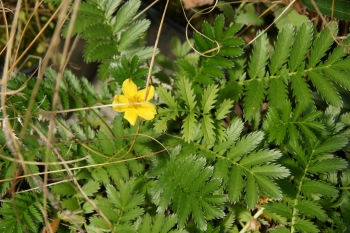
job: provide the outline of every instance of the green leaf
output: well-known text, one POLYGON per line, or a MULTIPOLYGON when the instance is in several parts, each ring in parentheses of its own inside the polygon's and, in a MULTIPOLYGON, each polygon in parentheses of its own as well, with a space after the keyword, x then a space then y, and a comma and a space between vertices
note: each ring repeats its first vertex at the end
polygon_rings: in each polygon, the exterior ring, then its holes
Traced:
POLYGON ((205 166, 206 162, 205 158, 198 158, 192 155, 179 156, 174 153, 167 164, 163 174, 161 174, 156 182, 153 190, 154 196, 160 199, 159 202, 158 212, 164 210, 171 204, 174 211, 177 212, 178 218, 178 227, 184 227, 189 214, 192 213, 192 217, 199 228, 203 230, 207 228, 207 221, 205 216, 218 218, 223 217, 224 213, 222 210, 221 205, 226 201, 225 197, 214 195, 211 193, 218 189, 217 188, 221 181, 217 179, 213 182, 209 179, 212 176, 213 168, 205 166), (207 185, 210 187, 202 187, 207 185))
POLYGON ((292 88, 293 90, 293 94, 295 97, 296 101, 300 106, 303 111, 311 106, 313 106, 313 97, 310 89, 304 78, 297 74, 298 75, 292 75, 290 79, 292 88))
POLYGON ((263 81, 259 80, 253 80, 247 85, 246 90, 244 101, 244 118, 249 121, 253 119, 256 113, 259 112, 264 98, 265 96, 265 84, 263 81))
POLYGON ((239 201, 243 187, 243 171, 241 167, 242 166, 233 165, 231 169, 231 170, 227 186, 228 195, 229 199, 232 203, 239 201))
POLYGON ((110 99, 112 95, 110 93, 107 85, 100 85, 100 92, 103 98, 108 99, 110 99))
POLYGON ((41 213, 39 213, 38 209, 36 204, 32 205, 31 204, 28 208, 30 216, 33 218, 34 222, 38 223, 43 221, 43 218, 41 213))
POLYGON ((264 76, 266 71, 265 72, 265 67, 267 62, 269 50, 268 52, 268 39, 266 34, 264 34, 261 36, 256 40, 248 66, 248 72, 250 79, 254 79, 258 77, 260 78, 264 76))
POLYGON ((289 219, 292 218, 293 214, 292 213, 292 209, 286 205, 282 203, 276 202, 271 202, 267 203, 264 203, 263 207, 268 211, 289 219))
POLYGON ((210 213, 211 209, 210 207, 208 208, 204 208, 207 207, 206 203, 204 202, 200 204, 200 200, 201 199, 197 200, 192 197, 190 199, 190 203, 187 203, 192 205, 192 214, 194 221, 198 228, 202 230, 206 230, 207 228, 207 224, 205 219, 203 215, 202 209, 200 207, 201 205, 203 209, 205 209, 205 212, 210 213))
POLYGON ((99 146, 102 152, 107 156, 112 156, 116 151, 116 149, 113 141, 112 138, 108 137, 107 136, 102 130, 99 130, 98 134, 97 135, 98 139, 96 142, 99 146))
POLYGON ((152 229, 152 233, 163 232, 165 233, 170 231, 175 225, 177 221, 177 216, 175 214, 169 215, 165 218, 165 222, 164 219, 164 215, 162 214, 160 214, 156 216, 156 218, 155 222, 162 223, 163 227, 162 225, 161 231, 158 231, 158 229, 154 227, 157 225, 155 223, 152 229), (157 220, 157 216, 159 216, 158 218, 157 220))
POLYGON ((35 228, 37 228, 36 226, 29 215, 28 212, 24 212, 21 217, 26 228, 27 228, 34 232, 38 229, 35 228))
POLYGON ((317 161, 309 165, 308 170, 309 173, 314 173, 312 174, 321 173, 334 172, 343 170, 347 167, 348 163, 344 160, 339 158, 329 158, 331 159, 326 159, 319 161, 317 161))
POLYGON ((98 76, 99 80, 103 81, 107 80, 110 76, 110 72, 109 69, 110 65, 110 61, 106 60, 107 61, 104 61, 99 65, 98 70, 98 76))
POLYGON ((289 118, 286 118, 287 114, 291 112, 291 107, 289 102, 284 100, 283 105, 284 103, 284 108, 282 109, 284 118, 283 121, 280 118, 280 116, 276 108, 270 107, 268 111, 264 122, 263 123, 263 129, 268 133, 269 139, 268 137, 269 142, 274 142, 278 145, 281 144, 285 137, 288 126, 290 126, 289 122, 289 118))
POLYGON ((313 111, 311 112, 302 118, 301 118, 299 122, 304 122, 302 123, 311 122, 313 120, 314 120, 322 116, 324 114, 320 111, 313 111))
POLYGON ((78 203, 78 199, 76 198, 68 198, 70 199, 65 199, 61 201, 61 204, 63 209, 67 209, 73 211, 80 210, 80 204, 78 203))
POLYGON ((348 141, 349 140, 345 137, 339 136, 334 136, 330 138, 329 138, 321 144, 315 148, 314 154, 329 153, 334 152, 340 150, 345 146, 347 145, 348 141))
POLYGON ((308 68, 312 68, 316 66, 316 65, 322 58, 333 43, 334 41, 333 37, 338 34, 337 33, 338 29, 336 22, 332 22, 328 24, 327 24, 320 34, 315 40, 312 46, 310 53, 308 68))
POLYGON ((69 85, 69 89, 75 94, 78 95, 82 94, 82 88, 80 82, 80 80, 69 70, 65 70, 64 72, 64 76, 65 80, 69 85))
MULTIPOLYGON (((223 47, 222 49, 221 47, 219 54, 217 55, 232 57, 237 57, 241 55, 243 53, 241 48, 235 47, 223 47)), ((239 41, 241 41, 240 39, 239 41)))
MULTIPOLYGON (((1 172, 0 175, 0 179, 12 178, 16 168, 16 164, 12 162, 5 162, 2 167, 0 162, 0 166, 1 172)), ((4 182, 4 181, 0 183, 0 195, 4 195, 4 194, 10 186, 10 184, 13 182, 10 180, 6 182, 4 182)), ((5 135, 4 136, 2 130, 0 133, 0 139, 3 135, 4 142, 6 142, 5 135)), ((4 144, 0 142, 2 145, 4 144)), ((2 153, 4 153, 3 151, 2 153)))
MULTIPOLYGON (((152 228, 151 227, 151 218, 149 214, 148 213, 144 215, 138 228, 138 232, 151 233, 152 228)), ((162 223, 158 223, 156 226, 158 231, 156 232, 160 232, 160 228, 162 223)), ((156 219, 159 219, 160 214, 157 214, 156 219)), ((164 216, 163 214, 162 216, 164 216)), ((153 228, 155 228, 154 226, 153 228)))
MULTIPOLYGON (((199 194, 203 196, 206 196, 205 200, 209 200, 211 202, 209 203, 213 203, 220 204, 218 203, 226 200, 221 200, 219 197, 219 201, 213 201, 213 199, 217 199, 214 196, 210 197, 208 197, 209 194, 216 191, 220 186, 222 182, 221 183, 221 179, 215 178, 212 179, 204 185, 203 184, 201 188, 200 186, 199 194)), ((211 169, 210 171, 212 171, 211 169)))
POLYGON ((236 157, 241 157, 249 153, 254 150, 263 139, 264 137, 264 133, 260 131, 256 131, 254 132, 249 134, 242 138, 241 139, 241 140, 236 143, 228 153, 227 156, 228 158, 232 159, 236 157))
POLYGON ((279 18, 278 19, 275 23, 277 28, 280 29, 287 24, 291 24, 295 27, 298 28, 304 21, 308 21, 310 19, 304 14, 300 14, 295 10, 289 6, 286 5, 281 7, 272 9, 272 10, 274 13, 275 18, 279 18))
POLYGON ((216 101, 217 93, 219 90, 217 86, 215 85, 209 85, 204 91, 202 95, 202 100, 201 104, 202 106, 203 114, 209 114, 210 112, 214 107, 214 105, 216 101))
MULTIPOLYGON (((234 47, 240 46, 244 44, 244 41, 240 38, 231 38, 221 42, 222 45, 227 46, 236 46, 234 47)), ((242 49, 240 48, 228 47, 224 47, 221 49, 230 53, 226 55, 228 56, 233 57, 240 55, 242 53, 242 49)), ((223 53, 219 52, 220 55, 223 55, 223 53)))
POLYGON ((215 114, 216 116, 216 120, 221 120, 225 118, 227 114, 231 112, 232 110, 234 101, 233 100, 225 99, 219 106, 215 114))
POLYGON ((206 39, 198 33, 194 33, 193 35, 194 41, 195 39, 194 47, 200 52, 204 52, 208 50, 209 48, 207 43, 207 39, 206 39))
POLYGON ((105 231, 109 231, 110 229, 110 228, 106 221, 103 219, 99 217, 95 216, 89 218, 90 224, 99 229, 98 230, 97 232, 105 231))
MULTIPOLYGON (((72 33, 72 36, 82 32, 87 28, 93 25, 103 23, 104 17, 104 12, 93 5, 88 3, 83 2, 79 5, 79 9, 77 19, 76 19, 72 33)), ((67 36, 67 33, 70 26, 70 23, 64 26, 63 32, 62 32, 64 36, 67 36)))
POLYGON ((299 124, 298 127, 299 125, 299 130, 303 133, 305 137, 304 137, 307 141, 311 142, 312 140, 313 142, 317 140, 317 138, 313 131, 308 127, 304 124, 299 124))
POLYGON ((94 98, 97 98, 98 97, 95 89, 89 81, 84 77, 81 78, 81 80, 83 89, 83 92, 87 93, 85 94, 94 98))
POLYGON ((179 68, 183 69, 186 73, 188 77, 195 77, 197 72, 196 69, 189 61, 185 60, 177 60, 176 63, 179 67, 179 68))
POLYGON ((346 89, 346 90, 350 90, 350 80, 348 75, 346 72, 330 68, 328 69, 324 69, 325 74, 331 78, 338 84, 342 87, 346 89))
POLYGON ((214 143, 215 141, 215 135, 216 135, 214 131, 215 128, 213 122, 212 117, 207 114, 205 115, 203 115, 203 117, 201 121, 202 127, 201 127, 204 137, 205 141, 210 145, 214 143))
MULTIPOLYGON (((178 116, 178 112, 176 111, 168 111, 168 112, 165 116, 160 118, 161 119, 157 119, 154 125, 155 127, 154 126, 155 131, 159 133, 164 132, 167 130, 167 123, 169 120, 174 119, 178 116)), ((158 113, 160 113, 159 111, 158 113)))
POLYGON ((101 25, 93 25, 88 28, 82 32, 82 37, 87 40, 92 39, 101 39, 111 37, 113 36, 112 32, 112 28, 108 25, 104 24, 99 24, 101 25))
POLYGON ((187 106, 188 106, 190 111, 193 111, 196 105, 195 97, 191 82, 189 82, 189 80, 185 78, 180 78, 179 83, 178 81, 178 86, 181 97, 185 102, 187 106))
POLYGON ((159 96, 161 100, 163 100, 165 104, 167 104, 170 108, 175 109, 177 109, 177 105, 178 105, 175 99, 167 89, 161 86, 158 86, 156 90, 156 92, 159 96))
POLYGON ((158 213, 152 220, 150 216, 148 213, 143 218, 139 228, 138 227, 138 232, 147 233, 164 233, 168 232, 173 228, 177 221, 177 216, 173 214, 168 216, 165 218, 164 214, 158 213), (153 224, 150 223, 153 222, 153 224))
POLYGON ((217 56, 213 57, 208 58, 208 63, 212 66, 218 67, 221 68, 229 68, 233 66, 234 66, 234 65, 230 59, 229 61, 229 59, 217 56))
POLYGON ((229 126, 226 131, 228 137, 228 141, 231 143, 232 143, 236 142, 243 130, 244 126, 244 124, 241 119, 237 118, 231 121, 232 122, 229 126))
POLYGON ((313 31, 314 27, 310 21, 305 21, 299 28, 296 35, 290 57, 289 64, 289 70, 291 71, 295 71, 303 62, 311 44, 312 44, 313 31))
POLYGON ((203 67, 202 69, 202 73, 207 75, 210 76, 217 77, 221 77, 221 78, 225 77, 225 75, 219 68, 212 66, 206 66, 208 67, 203 67))
POLYGON ((100 168, 98 167, 99 168, 94 168, 91 174, 95 181, 103 183, 105 185, 109 184, 110 182, 109 175, 105 169, 104 168, 100 168))
POLYGON ((269 101, 269 106, 277 108, 277 109, 282 110, 284 109, 284 101, 281 101, 288 99, 288 92, 286 84, 284 83, 282 79, 276 79, 272 78, 269 80, 268 87, 269 87, 267 92, 269 101))
MULTIPOLYGON (((212 199, 215 199, 215 196, 212 196, 212 198, 204 198, 204 200, 200 199, 199 198, 199 202, 202 204, 203 210, 206 214, 207 214, 208 218, 212 218, 219 219, 224 217, 225 215, 224 211, 220 208, 209 204, 209 202, 210 204, 212 199)), ((212 202, 219 205, 224 203, 226 201, 226 197, 224 195, 220 195, 220 197, 216 199, 220 200, 220 202, 212 202)))
POLYGON ((194 112, 190 112, 184 120, 184 122, 182 126, 183 131, 183 135, 185 142, 189 142, 193 140, 196 126, 197 119, 196 121, 196 115, 194 112))
POLYGON ((344 123, 345 125, 350 126, 350 112, 349 112, 342 114, 340 117, 340 122, 344 123))
MULTIPOLYGON (((286 24, 280 31, 278 34, 277 41, 275 45, 274 51, 270 59, 269 69, 270 71, 270 75, 274 75, 288 59, 292 45, 294 36, 294 27, 290 24, 286 24)), ((270 83, 273 80, 281 80, 279 79, 271 79, 270 83)), ((273 90, 277 90, 279 89, 275 89, 273 90)), ((272 98, 269 99, 272 100, 272 98)))
POLYGON ((53 185, 51 189, 54 194, 64 196, 71 196, 75 194, 76 192, 73 185, 69 183, 61 183, 59 184, 53 185))
MULTIPOLYGON (((135 52, 130 53, 130 56, 137 55, 139 59, 139 62, 144 62, 146 60, 151 58, 153 54, 154 50, 154 48, 152 47, 141 47, 134 51, 135 52)), ((158 48, 157 50, 156 48, 156 54, 160 53, 159 52, 158 48)))
MULTIPOLYGON (((98 182, 90 180, 89 182, 82 186, 82 190, 86 196, 91 196, 95 194, 100 188, 100 184, 98 182)), ((76 196, 81 197, 81 194, 79 193, 76 194, 78 195, 76 196)))
POLYGON ((343 40, 340 44, 342 46, 337 46, 328 57, 328 58, 323 65, 325 66, 332 65, 337 62, 343 57, 347 54, 346 45, 349 45, 350 43, 350 38, 349 36, 343 40))
POLYGON ((237 118, 236 119, 232 121, 230 125, 226 128, 226 141, 225 141, 214 146, 214 151, 217 152, 223 150, 221 151, 226 151, 227 149, 232 147, 232 144, 236 142, 243 129, 243 124, 241 120, 237 118))
POLYGON ((0 209, 0 215, 2 215, 2 218, 0 222, 0 228, 2 232, 36 232, 40 232, 39 227, 42 223, 43 219, 38 212, 40 210, 40 206, 42 206, 42 195, 38 193, 35 197, 32 193, 25 193, 21 194, 15 194, 12 200, 7 198, 2 200, 2 205, 0 209), (16 231, 13 230, 16 229, 16 231))
POLYGON ((259 187, 267 196, 276 199, 281 199, 282 197, 282 193, 280 189, 276 184, 276 183, 266 177, 262 176, 259 176, 254 174, 254 176, 259 187))
POLYGON ((325 99, 327 103, 336 107, 342 107, 342 101, 338 92, 331 82, 330 82, 320 73, 316 71, 312 71, 308 73, 308 76, 316 88, 317 92, 325 99))
MULTIPOLYGON (((218 4, 217 7, 225 16, 226 19, 230 22, 234 22, 235 16, 235 11, 234 11, 232 6, 229 4, 218 4)), ((217 38, 219 38, 218 36, 217 38)))
POLYGON ((182 46, 180 39, 177 37, 172 37, 170 42, 171 44, 172 52, 176 58, 182 58, 189 52, 191 47, 187 45, 189 44, 188 43, 184 43, 182 46))
POLYGON ((318 194, 331 197, 335 197, 338 196, 338 190, 333 186, 327 183, 321 181, 313 180, 306 180, 303 184, 301 188, 302 192, 309 194, 318 194))
POLYGON ((298 219, 293 225, 293 227, 297 230, 302 231, 300 232, 316 233, 320 232, 315 225, 311 222, 307 220, 302 219, 298 219))
MULTIPOLYGON (((202 25, 202 33, 210 39, 213 40, 215 40, 214 35, 213 29, 210 24, 206 21, 204 21, 202 25)), ((213 42, 209 42, 208 40, 208 43, 213 44, 213 42)))
POLYGON ((141 1, 139 0, 130 0, 125 3, 116 14, 113 26, 113 33, 115 34, 121 30, 122 29, 123 29, 127 22, 134 16, 141 4, 141 1))
POLYGON ((216 40, 220 40, 222 36, 224 30, 222 30, 224 27, 225 23, 225 19, 224 15, 221 14, 217 16, 214 24, 214 30, 215 38, 216 40))
POLYGON ((326 221, 328 216, 327 215, 326 213, 319 204, 313 201, 307 200, 300 200, 296 206, 294 207, 296 208, 301 212, 311 217, 316 217, 320 220, 322 221, 326 221))
POLYGON ((282 155, 279 151, 271 150, 260 150, 256 152, 254 152, 246 156, 238 163, 242 166, 253 166, 259 164, 271 162, 281 157, 282 155))
POLYGON ((101 61, 112 57, 117 54, 118 54, 118 49, 115 44, 109 42, 105 42, 101 41, 100 43, 96 43, 95 39, 90 41, 88 41, 88 44, 85 50, 84 56, 84 60, 87 62, 97 61, 101 61))
POLYGON ((350 21, 350 11, 347 9, 350 9, 350 2, 345 0, 328 1, 326 0, 302 0, 301 2, 307 7, 312 10, 316 12, 315 5, 316 5, 318 10, 323 14, 332 17, 339 19, 344 20, 350 21))
POLYGON ((245 199, 246 204, 247 202, 247 208, 251 210, 252 209, 253 209, 258 201, 259 198, 258 193, 257 184, 256 184, 254 176, 249 173, 247 173, 247 179, 245 189, 246 194, 245 199))
POLYGON ((104 6, 105 14, 108 19, 110 19, 110 18, 113 14, 118 6, 119 6, 122 1, 123 0, 111 0, 107 1, 104 1, 104 6))
POLYGON ((242 24, 232 24, 225 30, 224 31, 224 32, 223 36, 221 40, 222 41, 226 40, 234 36, 243 26, 242 24))
POLYGON ((267 176, 271 178, 284 178, 290 175, 289 170, 282 166, 274 164, 267 164, 265 165, 259 165, 254 167, 250 170, 254 175, 261 176, 267 176))
POLYGON ((141 20, 136 22, 129 27, 122 33, 119 43, 119 51, 122 51, 126 49, 137 40, 140 38, 143 33, 147 30, 150 25, 150 21, 148 20, 141 20))

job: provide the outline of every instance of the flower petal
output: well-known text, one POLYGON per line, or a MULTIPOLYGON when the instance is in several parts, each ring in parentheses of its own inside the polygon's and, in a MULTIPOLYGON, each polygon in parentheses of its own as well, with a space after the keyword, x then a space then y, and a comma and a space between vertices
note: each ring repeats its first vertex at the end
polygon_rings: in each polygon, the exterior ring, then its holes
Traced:
POLYGON ((138 115, 138 110, 135 108, 128 108, 125 112, 124 118, 129 121, 129 123, 133 126, 135 125, 138 115))
POLYGON ((127 110, 129 106, 129 101, 127 97, 123 95, 115 95, 114 99, 112 103, 113 104, 120 104, 120 106, 113 106, 113 109, 118 112, 123 112, 127 110))
POLYGON ((138 92, 136 84, 130 79, 126 79, 123 83, 122 88, 122 90, 124 94, 129 100, 133 98, 137 95, 138 92))
POLYGON ((147 102, 153 98, 155 94, 155 90, 153 86, 149 86, 148 90, 147 90, 148 92, 145 100, 145 97, 146 89, 141 89, 143 90, 138 91, 137 96, 138 94, 138 99, 141 100, 143 101, 141 102, 147 102))
POLYGON ((150 120, 154 118, 157 113, 155 105, 151 104, 143 104, 138 106, 138 115, 146 120, 150 120))

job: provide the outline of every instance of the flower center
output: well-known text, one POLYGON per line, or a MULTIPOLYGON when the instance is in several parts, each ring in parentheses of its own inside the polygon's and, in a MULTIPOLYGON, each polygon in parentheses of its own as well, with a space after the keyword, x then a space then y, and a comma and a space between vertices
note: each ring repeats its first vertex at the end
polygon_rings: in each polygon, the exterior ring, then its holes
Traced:
POLYGON ((143 102, 143 101, 139 99, 141 98, 136 97, 131 98, 129 99, 131 106, 130 107, 134 108, 138 108, 140 104, 136 104, 139 102, 143 102))

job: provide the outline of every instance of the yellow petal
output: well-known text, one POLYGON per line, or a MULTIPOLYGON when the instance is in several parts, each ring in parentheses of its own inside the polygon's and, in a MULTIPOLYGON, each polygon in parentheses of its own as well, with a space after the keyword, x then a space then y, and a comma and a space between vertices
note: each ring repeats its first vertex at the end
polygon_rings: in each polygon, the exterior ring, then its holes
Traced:
POLYGON ((112 103, 113 104, 120 104, 120 106, 113 106, 113 109, 118 112, 122 112, 126 111, 126 108, 127 110, 129 106, 129 102, 128 98, 123 95, 115 95, 114 100, 112 103))
POLYGON ((133 126, 135 125, 138 115, 138 110, 135 108, 130 108, 125 111, 125 113, 124 118, 129 121, 129 123, 133 126))
POLYGON ((143 104, 138 106, 138 115, 146 120, 150 120, 154 118, 157 113, 156 111, 156 107, 152 104, 143 104))
POLYGON ((141 102, 147 102, 153 98, 155 93, 155 90, 153 86, 149 86, 148 90, 146 91, 148 91, 146 99, 145 98, 146 89, 141 89, 143 90, 138 91, 137 96, 138 94, 138 99, 141 100, 143 101, 141 102))
POLYGON ((129 99, 130 99, 134 98, 137 94, 138 92, 136 84, 130 79, 126 79, 123 83, 122 88, 122 90, 125 96, 129 99))

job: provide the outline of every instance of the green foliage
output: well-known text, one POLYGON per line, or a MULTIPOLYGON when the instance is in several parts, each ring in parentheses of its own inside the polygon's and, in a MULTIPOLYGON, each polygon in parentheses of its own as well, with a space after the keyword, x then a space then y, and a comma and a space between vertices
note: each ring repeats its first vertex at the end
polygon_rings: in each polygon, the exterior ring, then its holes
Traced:
POLYGON ((195 223, 201 230, 205 230, 207 227, 206 219, 220 218, 224 216, 224 212, 218 207, 226 201, 226 195, 216 195, 212 193, 221 185, 221 179, 211 179, 213 172, 213 167, 206 166, 206 160, 203 158, 196 158, 196 156, 189 156, 177 158, 177 155, 172 155, 166 166, 155 184, 153 191, 158 205, 157 212, 163 212, 170 204, 170 200, 173 204, 172 208, 178 216, 178 223, 180 228, 184 227, 189 214, 192 214, 195 223))
POLYGON ((300 111, 301 107, 299 105, 292 113, 291 102, 286 101, 282 103, 284 107, 279 112, 276 108, 272 107, 269 108, 266 118, 263 124, 263 128, 269 135, 269 142, 273 142, 278 145, 282 143, 288 134, 288 138, 292 141, 296 141, 301 134, 306 140, 316 140, 317 136, 313 131, 320 133, 325 129, 325 126, 317 120, 323 113, 316 111, 310 113, 304 117, 300 117, 300 111))
MULTIPOLYGON (((333 113, 330 107, 325 114, 314 112, 298 120, 306 124, 302 132, 306 130, 308 124, 312 129, 317 124, 328 130, 315 132, 318 137, 312 137, 311 129, 309 129, 310 134, 305 139, 299 138, 291 139, 295 136, 289 136, 289 139, 285 141, 288 153, 294 156, 290 158, 284 156, 281 161, 291 170, 292 174, 293 180, 284 180, 282 186, 286 188, 289 187, 289 190, 285 190, 286 196, 285 203, 269 203, 264 206, 268 213, 274 213, 284 218, 288 221, 292 228, 299 230, 303 229, 309 232, 318 232, 326 227, 325 223, 329 217, 334 218, 334 212, 329 210, 329 204, 343 198, 339 196, 339 192, 329 178, 317 179, 317 175, 326 174, 335 174, 340 171, 342 171, 348 167, 347 161, 331 154, 347 145, 349 140, 348 137, 340 136, 345 128, 343 124, 337 123, 341 118, 338 113, 333 113), (315 217, 324 223, 316 225, 309 220, 315 217), (298 184, 294 189, 292 182, 298 184), (317 198, 323 196, 327 201, 317 198), (312 121, 306 123, 305 118, 312 121), (319 119, 321 115, 325 119, 319 119), (296 213, 302 213, 302 216, 296 213)), ((272 117, 267 117, 269 123, 265 125, 266 130, 270 130, 269 124, 272 126, 272 117)), ((270 135, 277 133, 272 133, 274 129, 272 129, 270 135)), ((270 116, 273 114, 271 108, 270 116)), ((288 125, 287 128, 292 128, 288 125)))
POLYGON ((162 214, 158 214, 153 218, 148 214, 146 214, 140 221, 138 229, 138 232, 153 233, 163 232, 184 233, 188 231, 184 230, 175 229, 177 230, 171 230, 175 225, 177 221, 177 217, 173 214, 166 217, 162 214))
POLYGON ((230 201, 234 203, 239 200, 244 187, 246 194, 245 201, 249 209, 255 208, 259 196, 266 195, 272 198, 280 199, 283 195, 274 180, 283 178, 288 176, 289 172, 286 168, 272 162, 278 159, 281 155, 279 151, 258 149, 258 146, 264 138, 264 133, 259 131, 247 135, 238 140, 237 139, 243 128, 243 123, 238 120, 227 129, 229 137, 227 142, 220 143, 214 147, 214 151, 219 152, 223 154, 215 166, 216 175, 226 181, 226 187, 230 201))
POLYGON ((350 19, 350 10, 349 12, 350 7, 350 3, 349 2, 345 0, 341 0, 332 2, 324 0, 313 0, 315 1, 307 0, 302 0, 302 3, 310 9, 314 11, 319 12, 318 11, 325 15, 339 19, 349 21, 350 19))
MULTIPOLYGON (((29 77, 20 73, 12 73, 7 82, 6 113, 0 112, 1 119, 9 119, 0 132, 0 194, 2 201, 0 205, 0 232, 39 232, 58 221, 56 232, 204 232, 243 232, 258 223, 275 232, 343 232, 350 227, 350 172, 349 165, 350 113, 346 112, 344 93, 350 90, 349 74, 350 68, 346 47, 350 42, 349 36, 336 45, 333 38, 338 29, 335 23, 329 23, 319 34, 310 22, 305 22, 297 29, 288 24, 282 27, 273 46, 265 33, 259 36, 247 54, 243 53, 243 40, 235 35, 243 26, 229 22, 221 14, 211 23, 203 22, 201 33, 195 32, 190 42, 199 54, 191 52, 191 46, 175 38, 170 41, 175 62, 162 55, 157 55, 152 75, 158 80, 151 84, 156 87, 157 115, 154 121, 138 120, 136 126, 129 126, 119 113, 110 120, 96 106, 111 103, 114 93, 121 93, 122 82, 130 78, 142 89, 145 85, 149 69, 146 60, 153 54, 153 47, 143 47, 145 34, 150 24, 149 20, 137 16, 141 0, 88 0, 80 4, 73 31, 69 32, 69 22, 64 26, 63 34, 79 35, 87 41, 84 56, 85 60, 101 62, 98 73, 101 84, 98 89, 83 77, 77 77, 69 70, 58 72, 50 68, 45 70, 43 79, 29 77), (17 181, 23 173, 24 186, 17 181), (8 132, 6 124, 11 124, 13 130, 8 132), (15 141, 8 141, 9 135, 15 137, 15 141)), ((245 22, 252 14, 250 3, 245 9, 250 15, 239 12, 234 16, 245 22)), ((220 7, 225 15, 233 11, 233 7, 220 7)))
POLYGON ((157 92, 162 100, 168 105, 168 108, 160 108, 158 112, 159 119, 155 124, 155 129, 158 133, 166 130, 166 123, 171 119, 175 120, 180 115, 184 116, 184 123, 182 126, 183 137, 186 142, 190 142, 194 140, 197 125, 196 122, 200 122, 200 129, 203 135, 204 140, 208 145, 212 145, 217 140, 221 141, 225 140, 224 127, 214 127, 222 124, 221 121, 229 111, 227 110, 233 107, 233 101, 226 100, 220 105, 215 113, 215 118, 213 118, 211 112, 217 99, 218 86, 214 85, 210 85, 206 88, 201 96, 195 94, 191 84, 187 78, 181 78, 177 84, 179 90, 179 94, 183 102, 178 104, 174 97, 163 87, 158 87, 157 92), (200 99, 200 106, 197 102, 196 99, 200 99))
POLYGON ((40 200, 40 196, 35 197, 32 195, 20 194, 16 194, 13 200, 7 199, 3 200, 0 211, 0 216, 2 216, 2 219, 0 223, 0 228, 4 232, 26 232, 24 231, 39 232, 39 227, 43 222, 43 218, 40 212, 41 208, 42 208, 41 203, 38 203, 36 197, 40 200))
MULTIPOLYGON (((146 19, 141 19, 133 20, 141 4, 141 0, 131 0, 124 3, 121 0, 115 1, 106 0, 100 1, 89 0, 80 4, 77 18, 74 24, 74 28, 70 35, 81 34, 83 38, 88 42, 83 55, 86 62, 102 62, 99 68, 99 75, 101 80, 106 80, 111 73, 109 65, 113 59, 122 55, 131 56, 138 54, 139 59, 146 60, 152 55, 148 52, 154 49, 140 46, 140 42, 137 42, 143 35, 150 25, 150 21, 146 19), (118 9, 115 15, 113 13, 118 9)), ((63 34, 67 35, 70 25, 68 22, 63 30, 63 34)))

